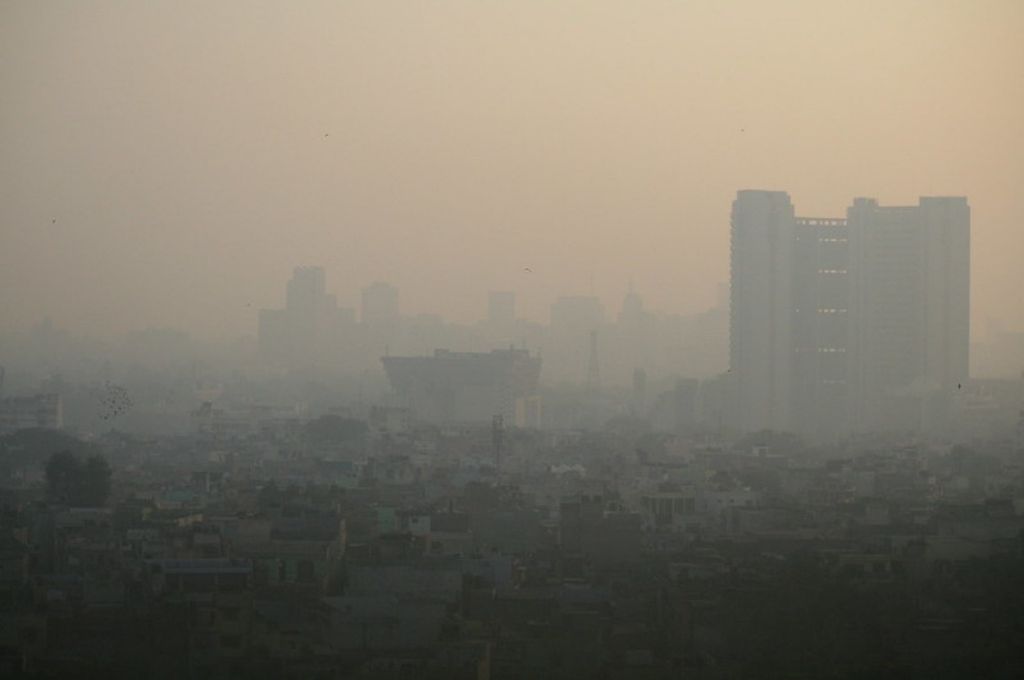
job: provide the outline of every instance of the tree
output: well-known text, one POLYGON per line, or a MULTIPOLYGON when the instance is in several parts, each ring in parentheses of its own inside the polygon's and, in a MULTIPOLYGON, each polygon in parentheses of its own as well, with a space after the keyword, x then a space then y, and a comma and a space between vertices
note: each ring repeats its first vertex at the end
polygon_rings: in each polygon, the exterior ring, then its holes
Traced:
POLYGON ((75 506, 87 506, 92 507, 104 505, 110 493, 112 471, 106 460, 101 455, 91 455, 84 463, 69 451, 60 451, 51 455, 45 466, 45 470, 49 495, 52 501, 75 506))

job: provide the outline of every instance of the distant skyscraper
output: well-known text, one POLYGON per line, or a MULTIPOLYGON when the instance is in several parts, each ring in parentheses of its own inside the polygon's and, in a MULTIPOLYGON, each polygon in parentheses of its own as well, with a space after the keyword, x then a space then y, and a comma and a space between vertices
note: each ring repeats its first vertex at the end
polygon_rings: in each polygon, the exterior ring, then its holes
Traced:
POLYGON ((386 325, 398 323, 399 315, 399 302, 398 289, 387 282, 376 282, 362 289, 362 304, 361 319, 362 323, 370 325, 386 325))
POLYGON ((326 294, 325 273, 322 267, 307 266, 294 268, 292 279, 288 281, 286 291, 286 308, 295 311, 311 311, 321 304, 326 294))
POLYGON ((618 320, 619 324, 631 325, 635 326, 643 323, 646 317, 643 300, 633 289, 632 283, 630 283, 627 293, 624 298, 622 306, 619 313, 618 320))
POLYGON ((335 296, 326 293, 325 273, 322 267, 308 266, 295 268, 286 288, 285 309, 264 309, 260 311, 258 331, 260 349, 265 357, 290 366, 324 366, 337 364, 343 340, 350 336, 355 314, 350 309, 338 308, 335 296))
POLYGON ((783 192, 740 191, 733 205, 730 331, 730 362, 734 392, 732 412, 734 424, 745 432, 763 429, 792 430, 816 436, 833 436, 847 431, 933 429, 948 423, 958 387, 967 381, 969 328, 969 209, 965 198, 922 198, 916 207, 881 207, 872 199, 856 199, 846 218, 796 218, 788 196, 783 192))
POLYGON ((964 197, 922 197, 917 206, 881 207, 872 199, 856 199, 848 211, 850 250, 850 384, 853 427, 860 429, 902 429, 907 422, 920 421, 922 427, 933 428, 945 424, 961 389, 968 379, 970 262, 970 209, 964 197))
POLYGON ((641 296, 635 291, 631 280, 619 312, 616 324, 609 327, 600 339, 602 352, 602 366, 606 381, 614 383, 634 379, 637 371, 656 370, 656 363, 658 355, 657 340, 657 317, 646 310, 641 296))
POLYGON ((826 437, 846 430, 848 425, 847 361, 849 288, 848 283, 849 252, 845 220, 833 218, 794 218, 792 337, 792 403, 790 407, 790 429, 806 434, 826 437))
POLYGON ((793 348, 792 311, 794 307, 793 280, 794 209, 787 193, 775 191, 740 191, 732 206, 731 227, 731 263, 730 368, 735 387, 734 417, 736 426, 744 432, 764 429, 790 430, 793 348))

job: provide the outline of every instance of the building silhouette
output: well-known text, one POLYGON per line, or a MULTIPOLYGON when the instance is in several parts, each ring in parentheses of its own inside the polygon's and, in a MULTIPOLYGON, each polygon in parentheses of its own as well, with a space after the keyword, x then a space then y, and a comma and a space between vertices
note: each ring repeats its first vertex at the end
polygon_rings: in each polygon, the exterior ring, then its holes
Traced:
POLYGON ((505 349, 482 353, 474 352, 455 352, 439 349, 431 356, 387 356, 380 359, 400 406, 411 410, 416 418, 433 423, 490 423, 495 416, 501 416, 504 422, 521 426, 537 427, 540 415, 538 385, 542 359, 530 355, 527 350, 505 349))
POLYGON ((322 267, 307 266, 295 268, 286 288, 284 309, 264 309, 259 312, 258 335, 259 346, 264 358, 289 367, 330 365, 338 362, 341 348, 346 339, 351 337, 354 325, 354 314, 351 309, 339 308, 335 296, 326 293, 325 274, 322 267))
POLYGON ((873 199, 855 199, 844 218, 798 218, 787 193, 775 191, 739 191, 732 209, 730 343, 731 421, 741 431, 789 430, 816 437, 832 437, 850 432, 935 430, 950 425, 955 415, 959 389, 968 378, 970 215, 965 197, 923 197, 917 206, 881 207, 873 199))
POLYGON ((848 211, 850 258, 850 295, 849 386, 852 405, 852 424, 855 429, 902 429, 906 423, 919 420, 921 428, 934 429, 949 423, 969 374, 970 210, 964 197, 922 197, 916 207, 881 207, 872 199, 856 199, 848 211))
POLYGON ((730 370, 733 375, 735 399, 733 409, 734 424, 741 430, 790 429, 792 400, 794 279, 793 268, 794 242, 794 208, 787 193, 772 191, 740 191, 733 204, 731 226, 730 349, 730 370))
POLYGON ((0 435, 6 435, 24 429, 42 428, 47 429, 61 429, 63 425, 63 403, 60 394, 39 394, 41 395, 0 398, 0 435))

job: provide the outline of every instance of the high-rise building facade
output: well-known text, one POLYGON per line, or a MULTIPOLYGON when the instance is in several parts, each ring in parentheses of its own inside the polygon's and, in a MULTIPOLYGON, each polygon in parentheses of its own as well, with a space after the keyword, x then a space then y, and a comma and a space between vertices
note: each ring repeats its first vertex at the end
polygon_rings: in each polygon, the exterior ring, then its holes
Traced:
POLYGON ((850 246, 850 300, 849 385, 851 400, 851 425, 854 430, 905 429, 907 423, 917 422, 923 429, 935 429, 948 423, 954 405, 968 377, 970 261, 970 211, 965 197, 922 197, 917 206, 881 207, 873 199, 856 199, 847 214, 850 246))
POLYGON ((849 251, 845 220, 833 218, 795 218, 794 225, 792 340, 792 397, 790 429, 807 434, 823 436, 846 429, 848 399, 847 376, 849 273, 849 251))
POLYGON ((791 398, 793 367, 793 308, 794 208, 787 193, 775 191, 739 191, 731 209, 730 363, 735 399, 733 406, 734 424, 743 431, 756 431, 764 429, 791 430, 791 398))
POLYGON ((881 207, 872 199, 856 199, 844 218, 796 218, 787 193, 742 190, 733 205, 730 334, 730 378, 733 386, 732 423, 744 432, 765 429, 790 430, 817 437, 830 437, 856 431, 935 430, 950 424, 959 389, 968 377, 970 216, 966 199, 959 197, 922 198, 916 207, 881 207))

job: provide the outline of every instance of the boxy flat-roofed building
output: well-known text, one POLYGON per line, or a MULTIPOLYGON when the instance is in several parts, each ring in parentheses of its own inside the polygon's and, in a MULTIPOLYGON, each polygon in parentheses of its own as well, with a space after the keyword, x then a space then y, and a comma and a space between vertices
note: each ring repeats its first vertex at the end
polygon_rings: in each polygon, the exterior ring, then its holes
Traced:
POLYGON ((63 415, 62 400, 59 394, 44 394, 27 397, 11 397, 0 399, 0 435, 14 432, 19 430, 39 428, 50 429, 61 429, 63 425, 63 415))
POLYGON ((774 191, 739 191, 732 210, 730 345, 731 414, 733 426, 742 431, 788 430, 822 439, 860 431, 937 431, 952 425, 961 388, 968 380, 970 260, 970 210, 964 197, 922 197, 916 206, 881 207, 874 199, 855 199, 845 218, 797 218, 787 193, 774 191))
POLYGON ((487 353, 455 352, 439 349, 432 356, 414 357, 383 357, 382 361, 389 380, 401 406, 410 408, 416 418, 434 423, 473 422, 491 422, 494 416, 501 415, 507 423, 516 422, 517 410, 535 410, 541 361, 526 350, 513 349, 495 350, 487 353))

